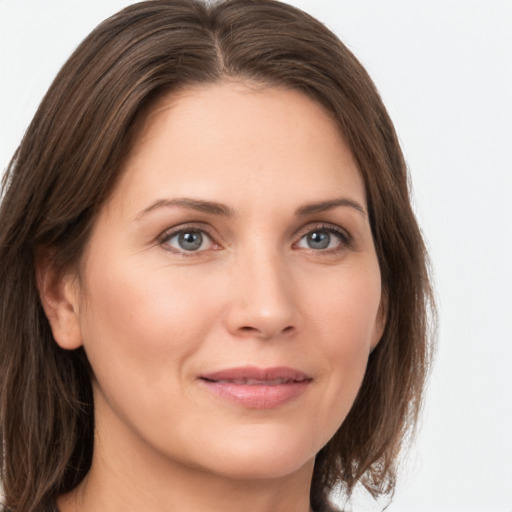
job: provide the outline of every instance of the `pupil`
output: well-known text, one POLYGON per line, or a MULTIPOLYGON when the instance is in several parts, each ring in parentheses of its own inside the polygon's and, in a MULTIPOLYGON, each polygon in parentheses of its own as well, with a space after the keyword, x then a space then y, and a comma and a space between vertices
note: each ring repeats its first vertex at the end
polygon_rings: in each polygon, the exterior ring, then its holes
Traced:
POLYGON ((328 247, 330 242, 330 235, 325 232, 312 232, 308 237, 309 247, 316 249, 324 249, 328 247))
POLYGON ((201 233, 197 232, 184 232, 179 235, 179 243, 182 248, 186 250, 193 251, 199 249, 202 244, 202 237, 201 233))

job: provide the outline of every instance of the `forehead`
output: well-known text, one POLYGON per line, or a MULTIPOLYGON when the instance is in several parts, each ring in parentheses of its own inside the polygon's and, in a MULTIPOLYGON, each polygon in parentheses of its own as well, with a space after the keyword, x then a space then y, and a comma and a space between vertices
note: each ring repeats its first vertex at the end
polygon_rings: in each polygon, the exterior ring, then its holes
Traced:
POLYGON ((158 192, 175 196, 196 194, 202 197, 225 201, 244 200, 257 197, 268 204, 281 196, 281 201, 296 196, 308 201, 323 200, 329 194, 336 196, 348 191, 358 196, 358 201, 365 202, 365 192, 358 168, 336 122, 323 106, 299 91, 277 87, 259 86, 237 82, 221 82, 212 84, 190 87, 162 98, 140 123, 132 151, 125 165, 117 192, 130 203, 139 202, 146 196, 158 192))

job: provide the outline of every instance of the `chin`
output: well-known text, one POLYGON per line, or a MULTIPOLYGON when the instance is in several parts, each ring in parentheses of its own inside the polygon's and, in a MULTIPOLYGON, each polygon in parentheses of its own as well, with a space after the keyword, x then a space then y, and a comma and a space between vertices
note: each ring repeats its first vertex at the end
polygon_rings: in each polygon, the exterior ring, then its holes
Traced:
POLYGON ((295 473, 306 467, 313 467, 316 454, 314 450, 305 450, 305 443, 285 443, 282 439, 278 442, 268 443, 262 442, 236 443, 224 444, 210 456, 210 471, 234 480, 252 480, 275 479, 286 477, 295 473))

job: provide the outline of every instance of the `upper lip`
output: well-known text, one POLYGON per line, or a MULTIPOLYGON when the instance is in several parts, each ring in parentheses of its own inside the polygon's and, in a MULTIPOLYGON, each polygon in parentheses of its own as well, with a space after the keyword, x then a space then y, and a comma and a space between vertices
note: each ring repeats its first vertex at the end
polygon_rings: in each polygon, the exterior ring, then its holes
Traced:
POLYGON ((288 367, 277 367, 261 368, 252 366, 230 368, 199 375, 201 379, 215 382, 222 381, 240 384, 277 384, 295 382, 302 382, 312 380, 310 376, 299 370, 288 367))

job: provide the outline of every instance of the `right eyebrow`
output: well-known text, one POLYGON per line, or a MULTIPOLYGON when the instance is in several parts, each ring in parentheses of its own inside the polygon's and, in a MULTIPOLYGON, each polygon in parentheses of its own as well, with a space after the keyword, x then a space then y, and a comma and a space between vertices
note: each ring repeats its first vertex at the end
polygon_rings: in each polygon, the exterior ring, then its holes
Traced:
POLYGON ((135 219, 139 220, 147 214, 159 208, 172 207, 180 207, 194 210, 215 215, 226 217, 233 217, 235 214, 234 210, 223 204, 206 200, 183 197, 181 198, 167 199, 165 198, 157 200, 149 206, 138 213, 135 219))

